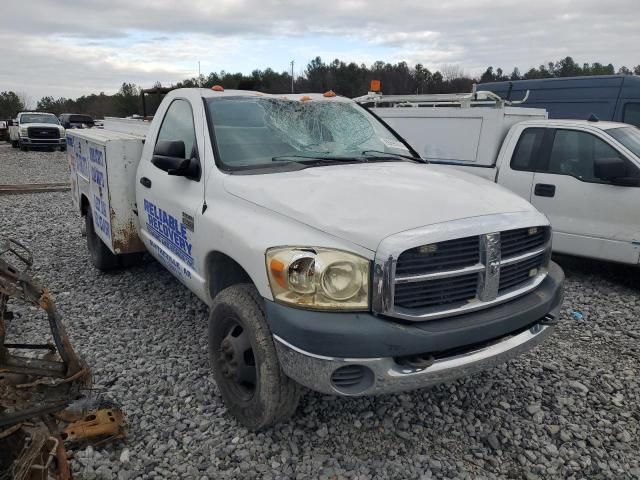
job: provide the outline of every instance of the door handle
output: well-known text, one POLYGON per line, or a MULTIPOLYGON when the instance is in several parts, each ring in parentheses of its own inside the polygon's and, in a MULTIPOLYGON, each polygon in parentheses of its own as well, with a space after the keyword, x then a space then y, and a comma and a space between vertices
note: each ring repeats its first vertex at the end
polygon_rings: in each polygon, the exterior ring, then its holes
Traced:
POLYGON ((151 180, 146 177, 141 177, 140 180, 140 184, 147 188, 151 188, 152 184, 151 180))
POLYGON ((534 190, 534 194, 537 196, 550 197, 554 197, 555 193, 556 187, 555 185, 547 184, 536 184, 534 190))

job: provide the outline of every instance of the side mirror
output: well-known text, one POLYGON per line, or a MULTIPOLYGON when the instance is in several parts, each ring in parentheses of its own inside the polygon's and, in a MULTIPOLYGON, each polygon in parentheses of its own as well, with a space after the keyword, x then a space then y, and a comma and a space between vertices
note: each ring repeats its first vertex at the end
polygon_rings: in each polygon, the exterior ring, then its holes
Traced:
POLYGON ((626 186, 640 186, 640 177, 634 177, 629 175, 627 162, 623 159, 618 157, 613 157, 609 158, 597 158, 594 163, 594 175, 598 178, 602 180, 608 181, 617 185, 626 186))
POLYGON ((185 158, 185 146, 183 141, 171 141, 159 140, 154 148, 153 156, 151 161, 153 165, 170 175, 179 176, 183 176, 192 179, 200 179, 200 164, 196 155, 189 159, 185 158))
POLYGON ((608 181, 612 181, 617 178, 621 178, 627 176, 627 166, 625 161, 618 157, 612 157, 610 158, 596 158, 594 164, 594 174, 597 178, 608 181))

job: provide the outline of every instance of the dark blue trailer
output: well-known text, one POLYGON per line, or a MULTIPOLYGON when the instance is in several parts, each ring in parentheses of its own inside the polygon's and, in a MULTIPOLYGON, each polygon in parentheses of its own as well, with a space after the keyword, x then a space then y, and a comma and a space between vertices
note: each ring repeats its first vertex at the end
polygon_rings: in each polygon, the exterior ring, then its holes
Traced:
POLYGON ((492 91, 509 100, 521 100, 529 89, 529 99, 520 106, 544 108, 549 112, 549 118, 564 119, 588 119, 591 114, 595 114, 600 120, 614 121, 628 123, 640 127, 640 76, 630 75, 607 75, 524 80, 479 84, 478 89, 492 91))

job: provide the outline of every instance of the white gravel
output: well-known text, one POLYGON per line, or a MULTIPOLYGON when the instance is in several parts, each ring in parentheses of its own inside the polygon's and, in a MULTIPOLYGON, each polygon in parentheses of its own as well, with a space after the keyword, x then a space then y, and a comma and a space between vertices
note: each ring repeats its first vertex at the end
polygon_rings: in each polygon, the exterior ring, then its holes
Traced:
POLYGON ((0 184, 48 183, 69 182, 69 170, 66 153, 58 151, 53 152, 44 150, 30 151, 25 152, 12 148, 10 144, 0 141, 0 184))
MULTIPOLYGON (((467 478, 640 478, 640 398, 639 353, 640 273, 635 269, 569 258, 558 258, 567 274, 564 314, 555 336, 533 352, 480 375, 429 390, 372 398, 343 399, 308 392, 293 419, 261 434, 249 433, 227 415, 209 371, 206 347, 207 309, 153 259, 141 266, 109 274, 99 273, 90 266, 79 218, 72 210, 68 192, 0 196, 0 233, 26 242, 36 256, 35 274, 48 285, 67 324, 73 343, 92 367, 96 395, 104 395, 120 403, 128 416, 128 441, 75 451, 72 464, 78 478, 216 478, 327 478, 378 479, 467 478), (583 314, 583 320, 574 320, 574 310, 583 314)), ((9 323, 9 335, 34 341, 38 330, 23 316, 9 323)), ((6 167, 24 153, 0 148, 0 175, 6 175, 6 167)), ((66 175, 66 163, 58 161, 60 178, 66 175)), ((21 177, 25 184, 37 177, 21 177)), ((63 154, 45 154, 55 159, 63 154)))

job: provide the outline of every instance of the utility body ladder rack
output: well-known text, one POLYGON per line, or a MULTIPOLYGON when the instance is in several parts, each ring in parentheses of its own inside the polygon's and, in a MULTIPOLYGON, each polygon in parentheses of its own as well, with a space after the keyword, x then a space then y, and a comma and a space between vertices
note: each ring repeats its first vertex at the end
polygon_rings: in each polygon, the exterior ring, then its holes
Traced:
POLYGON ((370 92, 366 95, 352 99, 359 103, 373 106, 374 108, 380 106, 396 108, 413 107, 452 107, 469 108, 475 106, 487 106, 497 108, 504 108, 505 106, 518 105, 526 102, 529 96, 528 89, 523 99, 515 101, 509 101, 490 91, 476 90, 476 86, 474 83, 472 93, 432 94, 398 95, 386 95, 376 92, 370 92))

